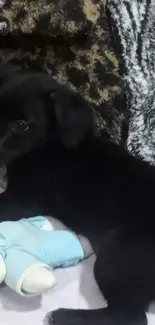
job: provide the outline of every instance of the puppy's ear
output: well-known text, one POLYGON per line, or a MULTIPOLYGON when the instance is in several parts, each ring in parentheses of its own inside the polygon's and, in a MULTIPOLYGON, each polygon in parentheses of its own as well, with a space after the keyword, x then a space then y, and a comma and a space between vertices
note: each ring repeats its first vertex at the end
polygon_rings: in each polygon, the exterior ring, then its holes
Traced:
POLYGON ((93 126, 93 117, 92 110, 88 107, 83 99, 79 94, 69 89, 64 88, 60 88, 53 92, 52 92, 50 96, 53 103, 54 111, 57 124, 59 130, 60 138, 62 142, 66 147, 71 148, 77 147, 83 139, 90 137, 94 133, 93 126))

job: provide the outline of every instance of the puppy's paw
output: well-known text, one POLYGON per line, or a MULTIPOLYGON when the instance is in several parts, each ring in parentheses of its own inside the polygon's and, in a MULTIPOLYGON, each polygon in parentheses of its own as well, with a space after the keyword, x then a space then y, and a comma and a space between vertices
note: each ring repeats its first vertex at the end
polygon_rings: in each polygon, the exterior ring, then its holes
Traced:
POLYGON ((47 314, 46 319, 45 325, 78 325, 76 316, 76 312, 75 310, 63 309, 58 309, 58 310, 51 312, 47 314))
POLYGON ((66 309, 58 309, 58 310, 51 312, 48 313, 46 317, 46 325, 57 325, 66 324, 65 321, 65 315, 66 309))
POLYGON ((64 309, 59 309, 57 310, 49 313, 46 318, 46 324, 44 325, 100 325, 102 324, 107 325, 107 318, 105 314, 105 318, 103 317, 104 309, 94 310, 84 310, 64 309))

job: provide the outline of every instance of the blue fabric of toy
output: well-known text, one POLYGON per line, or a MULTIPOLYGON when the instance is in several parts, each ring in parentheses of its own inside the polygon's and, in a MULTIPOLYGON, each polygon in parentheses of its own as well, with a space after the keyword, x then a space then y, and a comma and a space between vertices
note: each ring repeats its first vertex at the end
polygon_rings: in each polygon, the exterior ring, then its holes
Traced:
POLYGON ((0 252, 3 256, 6 264, 7 274, 6 273, 5 283, 14 290, 16 290, 16 286, 22 274, 30 267, 35 264, 48 264, 51 268, 62 267, 67 267, 78 263, 84 256, 83 248, 77 235, 67 230, 61 230, 47 231, 41 229, 46 221, 45 217, 40 216, 27 219, 22 219, 16 222, 9 221, 0 223, 0 252))

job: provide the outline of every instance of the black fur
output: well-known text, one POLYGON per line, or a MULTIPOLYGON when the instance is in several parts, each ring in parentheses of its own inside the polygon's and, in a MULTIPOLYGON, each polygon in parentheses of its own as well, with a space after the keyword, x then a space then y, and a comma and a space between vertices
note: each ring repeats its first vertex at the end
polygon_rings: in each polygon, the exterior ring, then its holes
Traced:
POLYGON ((9 83, 6 82, 0 93, 0 116, 1 142, 0 159, 1 163, 8 162, 8 190, 0 196, 0 220, 10 219, 15 220, 21 217, 27 217, 41 213, 52 215, 60 219, 75 231, 85 235, 90 239, 97 254, 97 260, 95 266, 95 275, 97 283, 108 302, 108 308, 99 310, 75 311, 62 309, 49 314, 48 321, 50 325, 143 325, 147 324, 145 313, 149 304, 155 297, 155 206, 154 202, 155 168, 130 156, 124 149, 114 144, 105 143, 93 134, 93 123, 91 113, 81 98, 75 93, 60 86, 50 77, 35 74, 30 77, 23 76, 16 79, 16 75, 9 83), (23 135, 18 131, 18 141, 10 135, 10 147, 5 150, 5 135, 7 131, 7 125, 18 120, 29 122, 33 120, 31 133, 23 135), (25 142, 28 143, 25 150, 25 142))

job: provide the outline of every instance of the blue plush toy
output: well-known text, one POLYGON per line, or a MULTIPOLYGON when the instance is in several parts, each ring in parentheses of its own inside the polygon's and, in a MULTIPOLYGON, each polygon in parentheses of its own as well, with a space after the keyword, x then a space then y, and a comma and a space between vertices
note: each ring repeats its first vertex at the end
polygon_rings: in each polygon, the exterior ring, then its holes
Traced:
POLYGON ((56 284, 56 279, 52 269, 59 267, 67 267, 78 263, 82 259, 93 253, 92 248, 88 240, 82 236, 78 236, 74 233, 68 230, 64 225, 54 218, 39 216, 27 219, 22 219, 16 222, 9 221, 0 223, 0 282, 5 281, 6 285, 20 294, 20 295, 29 296, 39 295, 44 292, 52 288, 56 284))

